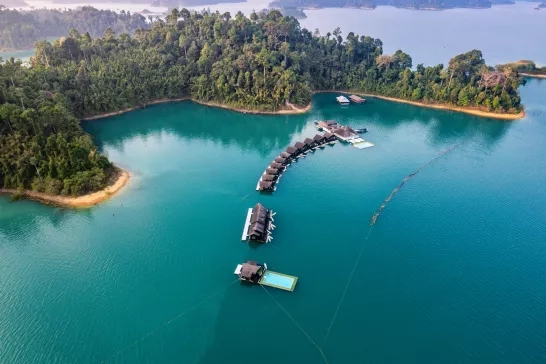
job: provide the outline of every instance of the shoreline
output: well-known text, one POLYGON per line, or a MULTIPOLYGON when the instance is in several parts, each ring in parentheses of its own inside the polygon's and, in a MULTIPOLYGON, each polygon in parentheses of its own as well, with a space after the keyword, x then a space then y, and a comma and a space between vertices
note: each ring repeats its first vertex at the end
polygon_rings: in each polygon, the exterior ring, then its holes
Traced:
POLYGON ((337 92, 347 94, 354 94, 359 96, 376 98, 386 100, 392 102, 403 103, 421 107, 464 113, 476 116, 511 121, 523 118, 525 115, 525 110, 517 114, 502 114, 480 110, 478 109, 458 107, 445 104, 430 104, 402 99, 390 97, 364 93, 356 91, 342 90, 320 90, 313 93, 333 93, 337 92))
MULTIPOLYGON (((97 120, 114 116, 120 115, 154 105, 166 103, 186 101, 191 101, 201 105, 225 109, 245 114, 260 115, 294 115, 306 113, 311 109, 311 103, 303 108, 299 108, 291 104, 287 105, 291 108, 274 111, 265 111, 235 108, 228 105, 215 102, 210 102, 192 99, 191 97, 184 97, 173 99, 161 99, 151 101, 142 106, 138 106, 117 111, 100 114, 80 119, 82 121, 88 121, 97 120)), ((445 104, 431 104, 390 97, 347 90, 317 90, 312 93, 336 93, 353 94, 369 98, 371 97, 381 99, 392 102, 403 103, 415 106, 463 113, 481 117, 512 121, 525 117, 525 110, 515 114, 504 114, 485 111, 479 109, 459 107, 445 104)), ((546 78, 546 75, 529 75, 529 77, 546 78)))
POLYGON ((149 106, 166 103, 176 102, 189 101, 206 106, 222 108, 245 114, 264 115, 292 115, 306 113, 311 109, 311 103, 304 108, 299 108, 289 103, 291 109, 281 109, 277 111, 265 111, 235 108, 228 105, 223 104, 192 99, 191 97, 181 97, 183 98, 153 100, 141 106, 137 106, 117 111, 109 112, 91 116, 80 119, 80 121, 92 121, 124 114, 133 111, 145 108, 149 106))
POLYGON ((533 74, 523 73, 519 73, 519 75, 527 77, 542 79, 546 79, 546 75, 540 74, 533 74))
POLYGON ((108 200, 121 190, 127 184, 130 179, 130 173, 125 170, 118 168, 119 174, 114 183, 108 186, 103 190, 88 194, 76 197, 71 197, 50 195, 40 192, 28 190, 6 189, 0 189, 0 195, 21 195, 27 199, 40 202, 45 204, 71 208, 88 208, 108 200))

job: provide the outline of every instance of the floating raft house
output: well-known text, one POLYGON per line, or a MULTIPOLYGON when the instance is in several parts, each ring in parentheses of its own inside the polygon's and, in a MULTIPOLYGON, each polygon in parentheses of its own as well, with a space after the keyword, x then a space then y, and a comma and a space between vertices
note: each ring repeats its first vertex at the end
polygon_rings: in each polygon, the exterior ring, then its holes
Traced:
POLYGON ((349 98, 351 102, 356 103, 358 104, 367 102, 367 100, 356 95, 350 95, 349 98))
POLYGON ((255 207, 248 210, 242 236, 243 241, 249 240, 264 243, 270 242, 273 238, 271 235, 275 227, 273 217, 275 213, 267 209, 262 205, 258 203, 255 207))
POLYGON ((246 282, 255 283, 291 292, 294 291, 298 278, 297 277, 275 272, 268 270, 267 264, 260 264, 254 261, 248 261, 245 263, 237 265, 234 274, 238 275, 240 280, 246 282))
POLYGON ((350 103, 349 98, 348 100, 345 96, 339 95, 341 96, 336 97, 336 101, 341 105, 349 105, 350 103))

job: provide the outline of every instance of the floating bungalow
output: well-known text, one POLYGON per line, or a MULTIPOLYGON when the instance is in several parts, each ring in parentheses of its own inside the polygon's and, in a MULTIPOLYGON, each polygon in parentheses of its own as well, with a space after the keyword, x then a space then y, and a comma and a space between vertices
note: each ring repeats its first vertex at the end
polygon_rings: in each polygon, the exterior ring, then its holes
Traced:
POLYGON ((301 142, 297 141, 294 146, 296 149, 298 154, 303 152, 308 149, 307 148, 305 144, 301 142))
POLYGON ((275 227, 273 224, 273 217, 275 213, 267 209, 262 205, 259 202, 255 207, 248 210, 247 216, 243 230, 242 240, 245 241, 247 240, 265 243, 269 242, 273 239, 271 234, 275 227))
POLYGON ((240 280, 253 283, 258 283, 264 274, 267 268, 266 264, 262 265, 254 261, 247 261, 246 263, 240 264, 237 267, 234 273, 238 275, 240 280))
POLYGON ((356 95, 350 95, 349 98, 351 102, 359 104, 364 103, 368 102, 367 101, 365 98, 362 98, 356 95))
POLYGON ((314 140, 316 145, 320 145, 324 143, 326 140, 326 139, 323 135, 317 134, 316 134, 313 139, 314 140))
MULTIPOLYGON (((285 151, 286 152, 281 152, 280 154, 280 158, 284 158, 289 164, 289 161, 292 156, 293 155, 289 153, 285 151)), ((278 163, 280 162, 275 161, 278 163)), ((291 147, 290 147, 288 148, 293 148, 291 147)))
POLYGON ((275 191, 276 187, 274 182, 262 181, 260 180, 256 189, 259 191, 270 192, 275 191))
POLYGON ((277 180, 278 176, 277 175, 263 174, 261 178, 262 181, 268 181, 272 182, 277 180))
POLYGON ((238 275, 240 281, 248 282, 263 285, 291 292, 294 291, 298 278, 297 277, 275 272, 268 270, 267 264, 260 264, 254 261, 246 261, 248 262, 237 265, 234 274, 238 275))
POLYGON ((290 146, 286 149, 286 153, 287 153, 292 157, 296 156, 296 155, 298 151, 298 149, 292 146, 290 146))
POLYGON ((348 100, 345 96, 339 95, 341 96, 336 97, 336 101, 341 105, 349 105, 350 103, 349 98, 348 100))
POLYGON ((279 163, 275 162, 272 162, 269 166, 268 168, 280 169, 283 168, 283 165, 279 163))
POLYGON ((316 145, 316 141, 315 143, 314 139, 308 138, 306 138, 303 143, 305 144, 308 150, 309 150, 315 147, 316 145))
POLYGON ((280 172, 280 170, 275 168, 267 168, 266 171, 267 174, 272 175, 278 175, 280 172))
POLYGON ((274 162, 280 164, 284 166, 285 165, 289 163, 289 159, 281 156, 274 158, 274 162))
POLYGON ((336 140, 336 136, 333 133, 327 132, 323 135, 327 143, 328 142, 332 142, 336 140))

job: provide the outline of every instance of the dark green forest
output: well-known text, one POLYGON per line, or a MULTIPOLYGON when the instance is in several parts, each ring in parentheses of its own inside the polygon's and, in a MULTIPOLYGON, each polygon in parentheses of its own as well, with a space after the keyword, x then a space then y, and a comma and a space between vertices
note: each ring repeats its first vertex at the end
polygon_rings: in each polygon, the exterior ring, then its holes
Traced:
POLYGON ((152 100, 188 97, 205 102, 211 101, 241 109, 274 111, 293 105, 309 105, 313 90, 351 90, 429 103, 438 103, 477 108, 500 113, 515 113, 521 110, 520 99, 517 89, 522 81, 518 74, 509 68, 499 71, 485 65, 481 51, 476 50, 454 57, 447 66, 424 67, 420 64, 414 67, 410 56, 401 51, 388 55, 383 54, 381 40, 349 33, 344 38, 339 28, 322 36, 302 28, 294 17, 284 17, 277 11, 250 15, 249 19, 239 12, 233 17, 228 13, 191 13, 185 9, 172 11, 165 21, 156 20, 150 29, 138 29, 132 37, 127 34, 117 35, 108 28, 103 37, 97 38, 71 30, 67 37, 53 44, 43 41, 39 43, 30 67, 25 67, 12 59, 0 66, 0 185, 9 188, 28 188, 53 194, 77 195, 103 188, 114 170, 109 161, 97 151, 90 138, 79 126, 78 119, 146 104, 152 100))
POLYGON ((126 32, 131 33, 136 29, 149 27, 145 18, 141 15, 123 11, 119 13, 108 10, 99 10, 92 7, 82 7, 75 10, 60 11, 53 9, 44 9, 25 11, 9 10, 0 6, 0 49, 25 49, 32 48, 37 41, 50 37, 59 37, 67 35, 70 29, 74 28, 82 33, 88 33, 93 37, 102 36, 105 30, 109 28, 118 34, 126 32))

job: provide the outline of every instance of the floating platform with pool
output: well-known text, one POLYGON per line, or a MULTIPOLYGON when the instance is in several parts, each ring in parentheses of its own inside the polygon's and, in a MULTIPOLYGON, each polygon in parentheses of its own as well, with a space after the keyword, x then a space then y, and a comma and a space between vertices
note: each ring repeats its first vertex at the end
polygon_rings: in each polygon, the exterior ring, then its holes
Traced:
POLYGON ((259 282, 260 284, 292 292, 295 288, 298 278, 298 277, 288 275, 268 270, 266 270, 259 282))
POLYGON ((288 275, 268 270, 267 264, 260 264, 254 261, 248 261, 245 263, 237 265, 234 274, 238 275, 241 281, 260 284, 264 286, 267 286, 292 292, 295 288, 298 278, 298 277, 288 275))

